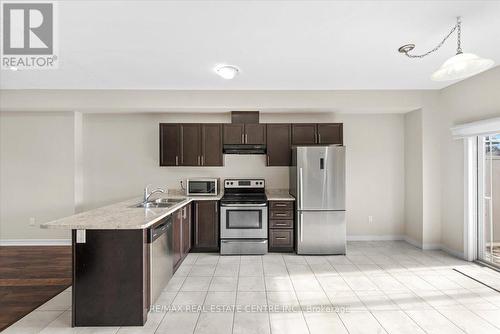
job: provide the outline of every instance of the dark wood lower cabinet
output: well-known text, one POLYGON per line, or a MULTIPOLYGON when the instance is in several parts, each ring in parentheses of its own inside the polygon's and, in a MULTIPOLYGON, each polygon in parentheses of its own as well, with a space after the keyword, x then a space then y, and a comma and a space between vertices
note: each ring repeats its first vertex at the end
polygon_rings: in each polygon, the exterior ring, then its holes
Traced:
POLYGON ((269 236, 270 241, 269 242, 269 247, 274 251, 293 251, 293 229, 282 229, 284 230, 276 229, 271 229, 269 236))
POLYGON ((174 268, 176 269, 180 263, 182 255, 182 208, 173 213, 172 218, 172 231, 173 241, 172 239, 173 245, 173 258, 174 268))
POLYGON ((191 215, 191 204, 189 204, 173 212, 173 227, 172 231, 173 235, 174 271, 178 268, 191 249, 192 228, 191 215))
POLYGON ((195 251, 219 251, 219 214, 218 201, 195 201, 193 207, 193 245, 192 249, 195 251))
POLYGON ((191 204, 187 204, 182 210, 182 257, 185 257, 189 252, 191 248, 191 239, 192 235, 191 230, 191 204))
POLYGON ((295 233, 294 218, 294 201, 269 201, 269 252, 292 252, 294 249, 294 237, 295 233))
POLYGON ((76 229, 72 234, 73 259, 72 314, 72 325, 77 327, 98 326, 143 326, 147 319, 147 314, 150 302, 149 283, 149 245, 147 241, 147 229, 140 230, 85 230, 85 243, 76 243, 76 229))

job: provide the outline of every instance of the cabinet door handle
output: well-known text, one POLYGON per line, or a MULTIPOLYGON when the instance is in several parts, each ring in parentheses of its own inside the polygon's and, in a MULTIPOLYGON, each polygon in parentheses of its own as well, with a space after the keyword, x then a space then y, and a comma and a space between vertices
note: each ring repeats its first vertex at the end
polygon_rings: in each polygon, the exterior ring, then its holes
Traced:
POLYGON ((200 156, 197 156, 197 163, 199 167, 200 164, 200 156))
POLYGON ((321 143, 321 136, 319 132, 318 135, 318 143, 321 143))
POLYGON ((279 240, 284 240, 288 238, 284 237, 277 237, 274 239, 279 240))
POLYGON ((288 216, 288 214, 282 213, 276 213, 273 215, 283 217, 285 216, 288 216))
POLYGON ((288 205, 284 204, 280 204, 278 203, 273 206, 280 207, 285 207, 288 205))
POLYGON ((241 138, 241 142, 244 143, 245 143, 244 136, 244 135, 242 132, 241 138))
POLYGON ((175 159, 175 165, 178 166, 178 156, 176 156, 175 159))
POLYGON ((276 223, 273 225, 280 226, 287 226, 287 224, 285 223, 276 223))
POLYGON ((204 157, 202 154, 201 159, 201 164, 203 167, 204 163, 204 157))
POLYGON ((248 143, 248 136, 249 135, 245 134, 245 143, 248 143))
POLYGON ((267 166, 271 165, 269 163, 269 155, 267 155, 267 166))

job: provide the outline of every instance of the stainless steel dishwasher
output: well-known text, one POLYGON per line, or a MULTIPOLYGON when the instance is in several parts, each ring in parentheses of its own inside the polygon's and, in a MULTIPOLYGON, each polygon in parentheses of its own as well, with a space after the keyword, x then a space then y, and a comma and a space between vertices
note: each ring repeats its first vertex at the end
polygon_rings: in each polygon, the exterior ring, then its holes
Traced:
POLYGON ((173 252, 172 229, 172 218, 170 214, 158 224, 152 228, 149 229, 149 235, 148 239, 150 246, 150 267, 151 301, 151 305, 155 302, 173 275, 173 252))

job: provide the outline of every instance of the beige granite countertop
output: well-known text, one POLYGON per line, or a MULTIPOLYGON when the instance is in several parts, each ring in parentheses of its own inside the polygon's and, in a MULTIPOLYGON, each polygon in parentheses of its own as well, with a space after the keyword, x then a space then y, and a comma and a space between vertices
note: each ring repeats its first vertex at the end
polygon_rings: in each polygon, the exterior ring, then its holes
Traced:
POLYGON ((39 225, 43 228, 52 229, 142 229, 150 227, 160 220, 191 202, 199 200, 221 200, 222 194, 215 196, 194 196, 190 197, 182 196, 180 192, 170 191, 168 196, 160 196, 160 198, 179 198, 184 200, 168 208, 138 208, 133 206, 141 202, 142 198, 136 198, 109 205, 45 223, 39 225))
POLYGON ((291 195, 289 194, 289 190, 287 189, 266 189, 266 195, 269 201, 293 201, 296 199, 291 195))

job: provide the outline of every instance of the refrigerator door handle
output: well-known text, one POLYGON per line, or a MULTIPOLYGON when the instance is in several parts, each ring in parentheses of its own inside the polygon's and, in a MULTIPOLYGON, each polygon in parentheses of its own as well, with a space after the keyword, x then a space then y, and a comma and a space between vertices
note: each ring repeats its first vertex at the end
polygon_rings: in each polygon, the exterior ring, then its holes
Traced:
POLYGON ((299 214, 299 230, 300 238, 300 242, 303 242, 303 214, 301 211, 299 214))
POLYGON ((299 194, 298 209, 300 210, 304 209, 302 208, 303 204, 303 169, 301 168, 299 168, 299 180, 298 184, 299 188, 299 194))

